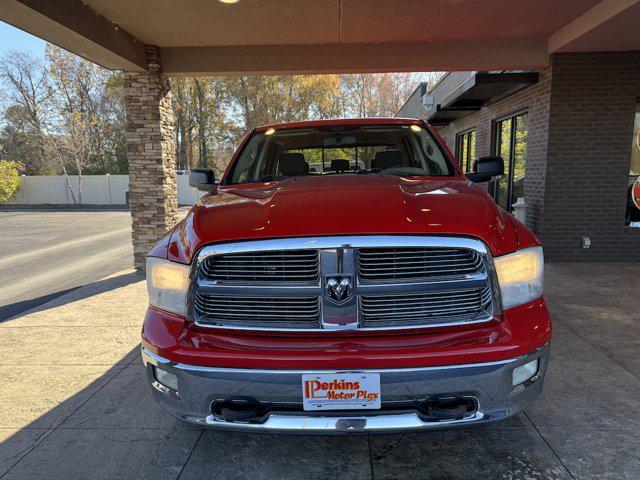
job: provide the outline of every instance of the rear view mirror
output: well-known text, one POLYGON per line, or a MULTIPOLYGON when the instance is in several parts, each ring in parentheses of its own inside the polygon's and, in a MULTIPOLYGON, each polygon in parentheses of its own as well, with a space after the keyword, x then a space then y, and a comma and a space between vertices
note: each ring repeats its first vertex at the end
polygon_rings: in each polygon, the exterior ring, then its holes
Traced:
POLYGON ((481 157, 473 163, 473 173, 466 174, 466 178, 473 182, 478 183, 486 182, 491 180, 495 177, 498 177, 504 175, 504 162, 501 156, 487 156, 485 157, 481 157))
POLYGON ((357 142, 356 136, 342 136, 340 137, 328 137, 323 140, 323 147, 328 148, 334 148, 338 147, 343 146, 347 147, 351 145, 355 145, 357 142))
POLYGON ((215 180, 213 170, 209 169, 194 169, 189 172, 189 185, 201 191, 210 192, 216 188, 217 184, 215 180))

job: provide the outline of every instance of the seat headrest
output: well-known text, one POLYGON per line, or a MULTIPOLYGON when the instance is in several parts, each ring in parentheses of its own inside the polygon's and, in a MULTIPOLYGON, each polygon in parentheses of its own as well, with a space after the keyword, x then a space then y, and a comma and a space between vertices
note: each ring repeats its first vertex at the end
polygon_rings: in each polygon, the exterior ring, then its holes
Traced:
POLYGON ((378 151, 371 163, 371 168, 383 170, 395 166, 403 166, 403 161, 402 156, 400 151, 395 150, 378 151))
POLYGON ((348 171, 350 168, 350 164, 349 160, 345 159, 333 159, 330 165, 330 169, 331 171, 340 172, 348 171))
POLYGON ((309 164, 305 160, 304 154, 300 153, 282 153, 279 158, 279 164, 278 169, 281 174, 287 176, 299 176, 309 173, 309 164))

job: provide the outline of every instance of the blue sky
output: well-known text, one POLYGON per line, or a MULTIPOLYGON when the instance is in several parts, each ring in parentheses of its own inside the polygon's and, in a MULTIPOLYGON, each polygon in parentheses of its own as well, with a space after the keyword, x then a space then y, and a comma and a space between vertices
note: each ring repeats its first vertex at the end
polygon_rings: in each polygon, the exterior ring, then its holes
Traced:
POLYGON ((15 28, 4 22, 0 21, 0 56, 1 56, 10 50, 29 50, 36 54, 43 54, 44 50, 45 42, 38 38, 19 29, 15 28))

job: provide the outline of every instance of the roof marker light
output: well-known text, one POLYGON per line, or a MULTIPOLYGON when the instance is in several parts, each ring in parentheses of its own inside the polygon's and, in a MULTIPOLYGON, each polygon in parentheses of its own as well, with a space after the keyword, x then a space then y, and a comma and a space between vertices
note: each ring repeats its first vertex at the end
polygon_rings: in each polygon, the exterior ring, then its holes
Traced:
POLYGON ((417 132, 419 132, 423 129, 419 126, 414 124, 410 127, 412 131, 417 132))
POLYGON ((273 135, 271 134, 275 133, 275 129, 273 128, 269 128, 269 129, 265 131, 265 135, 273 135))

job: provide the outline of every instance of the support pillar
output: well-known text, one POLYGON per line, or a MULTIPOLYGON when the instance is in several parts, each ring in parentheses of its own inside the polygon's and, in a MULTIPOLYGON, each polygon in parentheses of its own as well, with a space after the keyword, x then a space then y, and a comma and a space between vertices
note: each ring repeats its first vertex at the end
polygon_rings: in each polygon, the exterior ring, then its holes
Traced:
POLYGON ((145 257, 150 248, 178 221, 177 202, 175 147, 173 137, 174 120, 168 79, 161 74, 159 48, 152 46, 147 46, 148 72, 126 73, 124 85, 125 90, 126 136, 129 170, 129 201, 132 220, 132 238, 134 254, 134 266, 140 273, 145 270, 145 257))

